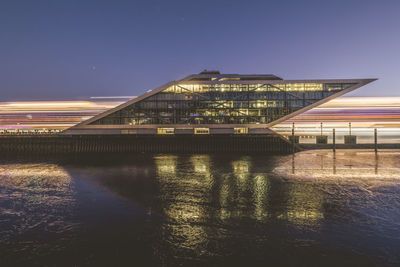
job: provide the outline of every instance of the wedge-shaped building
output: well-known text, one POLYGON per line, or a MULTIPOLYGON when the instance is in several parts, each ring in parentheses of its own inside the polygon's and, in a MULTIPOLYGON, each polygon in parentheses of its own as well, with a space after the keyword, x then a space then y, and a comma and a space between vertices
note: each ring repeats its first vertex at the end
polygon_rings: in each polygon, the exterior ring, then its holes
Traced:
POLYGON ((117 107, 109 110, 66 130, 64 134, 117 135, 207 135, 226 134, 255 135, 272 133, 269 127, 319 105, 331 99, 342 95, 369 83, 376 79, 339 79, 317 80, 285 80, 274 75, 263 74, 259 75, 221 74, 217 71, 204 71, 199 74, 190 75, 178 81, 173 81, 148 92, 117 107))

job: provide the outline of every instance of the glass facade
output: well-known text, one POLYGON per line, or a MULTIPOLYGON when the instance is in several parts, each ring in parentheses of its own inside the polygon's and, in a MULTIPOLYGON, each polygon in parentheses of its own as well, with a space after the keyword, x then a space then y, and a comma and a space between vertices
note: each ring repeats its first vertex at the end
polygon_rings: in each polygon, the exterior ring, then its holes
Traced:
POLYGON ((354 85, 356 83, 302 83, 250 84, 236 83, 194 84, 178 84, 169 87, 164 90, 128 106, 105 117, 99 119, 91 123, 97 125, 135 125, 158 124, 262 124, 269 123, 289 114, 354 85))

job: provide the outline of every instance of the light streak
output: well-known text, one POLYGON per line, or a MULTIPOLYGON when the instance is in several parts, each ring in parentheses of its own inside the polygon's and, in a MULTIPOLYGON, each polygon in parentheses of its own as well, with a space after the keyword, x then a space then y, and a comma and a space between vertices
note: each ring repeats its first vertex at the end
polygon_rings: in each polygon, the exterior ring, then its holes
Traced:
MULTIPOLYGON (((290 134, 292 123, 295 122, 296 133, 306 136, 314 136, 320 133, 320 123, 323 122, 323 130, 328 136, 334 127, 337 130, 338 138, 348 132, 348 122, 352 122, 352 132, 362 138, 371 139, 373 134, 373 129, 377 128, 381 138, 395 142, 400 142, 400 97, 341 97, 330 101, 316 108, 312 109, 289 120, 274 126, 273 129, 279 133, 284 134, 290 134)), ((24 101, 0 102, 0 129, 22 129, 26 130, 33 129, 62 130, 68 128, 127 101, 135 97, 132 96, 94 96, 86 99, 73 101, 24 101)))
POLYGON ((95 97, 90 97, 90 99, 132 99, 138 97, 136 96, 93 96, 95 97))

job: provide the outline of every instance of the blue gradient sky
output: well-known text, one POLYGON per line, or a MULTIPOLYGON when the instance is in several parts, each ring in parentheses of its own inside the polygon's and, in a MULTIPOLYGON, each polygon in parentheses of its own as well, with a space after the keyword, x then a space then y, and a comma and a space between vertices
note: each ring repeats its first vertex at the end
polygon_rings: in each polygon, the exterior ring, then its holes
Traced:
POLYGON ((224 73, 272 73, 287 79, 328 78, 378 78, 381 79, 359 90, 351 95, 400 95, 400 1, 391 0, 371 1, 366 0, 270 1, 189 1, 143 1, 35 0, 0 0, 0 100, 51 99, 63 99, 85 96, 138 95, 165 83, 205 69, 218 69, 224 73))

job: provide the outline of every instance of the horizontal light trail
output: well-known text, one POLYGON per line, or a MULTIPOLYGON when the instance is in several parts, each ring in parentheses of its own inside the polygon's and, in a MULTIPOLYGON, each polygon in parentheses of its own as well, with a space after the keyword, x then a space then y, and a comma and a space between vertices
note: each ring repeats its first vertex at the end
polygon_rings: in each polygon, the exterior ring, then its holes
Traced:
MULTIPOLYGON (((316 108, 312 109, 289 120, 274 126, 274 130, 285 135, 291 134, 292 123, 295 123, 296 134, 310 137, 320 134, 320 123, 323 122, 323 132, 330 137, 334 127, 339 139, 349 132, 348 123, 352 122, 352 134, 359 135, 362 141, 370 141, 373 136, 373 129, 378 128, 379 135, 387 142, 400 142, 400 97, 342 97, 330 101, 316 108)), ((83 100, 69 101, 24 101, 0 102, 0 129, 54 129, 63 130, 89 118, 134 98, 134 96, 94 96, 83 100)))
POLYGON ((92 96, 94 97, 90 97, 90 99, 132 99, 138 97, 136 96, 92 96))

